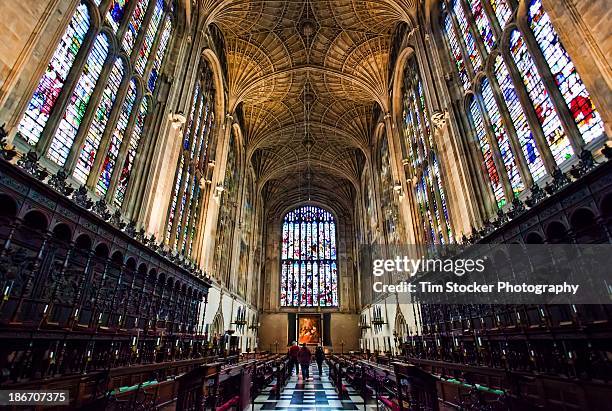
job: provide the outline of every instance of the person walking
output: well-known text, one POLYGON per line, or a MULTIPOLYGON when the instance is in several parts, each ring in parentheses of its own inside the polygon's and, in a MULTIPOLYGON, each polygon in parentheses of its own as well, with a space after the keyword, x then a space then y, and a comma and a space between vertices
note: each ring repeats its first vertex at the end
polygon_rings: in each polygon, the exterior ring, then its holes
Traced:
POLYGON ((291 371, 291 375, 293 374, 293 370, 295 367, 296 376, 299 376, 299 367, 298 354, 300 350, 300 348, 297 343, 296 341, 293 341, 291 346, 288 351, 289 362, 289 366, 291 371))
POLYGON ((312 358, 312 353, 307 347, 305 343, 303 343, 299 351, 298 356, 298 360, 300 364, 302 375, 304 381, 309 379, 309 369, 312 358))
POLYGON ((322 376, 322 366, 325 359, 325 355, 323 347, 319 345, 316 349, 315 352, 315 358, 318 368, 319 376, 322 376))

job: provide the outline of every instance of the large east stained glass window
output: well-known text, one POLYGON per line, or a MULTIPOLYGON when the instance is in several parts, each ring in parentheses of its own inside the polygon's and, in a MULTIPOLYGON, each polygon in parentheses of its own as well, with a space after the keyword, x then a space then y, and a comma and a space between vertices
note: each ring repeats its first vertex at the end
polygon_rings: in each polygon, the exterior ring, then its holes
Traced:
POLYGON ((115 206, 122 206, 128 188, 145 125, 145 121, 158 86, 160 73, 168 52, 174 24, 174 8, 169 0, 112 0, 104 3, 104 10, 100 10, 101 0, 82 0, 77 7, 37 87, 17 128, 17 136, 43 152, 48 159, 65 168, 78 184, 83 184, 115 206), (100 18, 90 18, 99 11, 100 18))
POLYGON ((316 206, 306 205, 295 209, 287 213, 283 219, 282 232, 281 274, 280 289, 280 305, 284 307, 338 307, 338 273, 336 243, 336 223, 334 217, 329 211, 316 206))
POLYGON ((604 134, 603 122, 593 103, 587 90, 540 0, 522 0, 526 7, 518 7, 516 2, 505 0, 441 0, 440 26, 449 56, 455 67, 464 90, 464 98, 475 99, 466 101, 466 115, 474 131, 472 138, 479 142, 484 158, 484 168, 492 185, 495 199, 500 208, 511 200, 504 197, 504 182, 508 181, 515 196, 525 190, 525 180, 540 184, 557 167, 568 168, 575 155, 575 148, 591 142, 604 134), (492 64, 482 64, 489 54, 493 56, 492 64), (469 61, 475 72, 465 70, 469 61), (491 141, 485 142, 487 135, 492 136, 491 141))

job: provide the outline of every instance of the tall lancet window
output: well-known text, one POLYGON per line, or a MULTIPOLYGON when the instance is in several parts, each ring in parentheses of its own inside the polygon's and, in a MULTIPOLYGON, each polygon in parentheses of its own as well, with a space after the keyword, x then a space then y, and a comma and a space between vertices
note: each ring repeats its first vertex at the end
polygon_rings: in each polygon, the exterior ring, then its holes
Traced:
POLYGON ((403 142, 413 179, 416 183, 415 194, 424 231, 427 241, 432 244, 437 243, 448 243, 452 239, 445 193, 434 141, 432 133, 433 132, 429 113, 426 103, 423 86, 419 73, 416 60, 412 58, 406 64, 404 74, 402 94, 403 100, 402 124, 403 142))
POLYGON ((379 179, 381 190, 381 207, 384 231, 386 235, 387 243, 396 245, 401 243, 404 232, 400 217, 398 203, 398 194, 395 190, 393 176, 391 166, 391 159, 388 140, 384 130, 380 139, 380 146, 378 154, 379 179))
POLYGON ((493 198, 499 208, 509 204, 533 183, 541 185, 557 167, 567 169, 575 159, 577 153, 589 144, 593 145, 603 143, 604 130, 602 118, 597 111, 585 86, 540 0, 523 0, 526 7, 516 7, 516 1, 504 0, 442 0, 440 25, 447 50, 458 79, 459 89, 465 96, 464 110, 472 131, 472 138, 481 148, 484 173, 493 198))
POLYGON ((338 283, 336 241, 336 223, 332 214, 323 208, 307 205, 295 209, 287 213, 283 219, 282 228, 281 278, 280 285, 280 304, 284 307, 338 307, 338 283))
POLYGON ((128 188, 145 125, 145 119, 150 110, 152 98, 159 83, 159 73, 167 54, 173 30, 174 10, 171 0, 143 0, 121 1, 81 0, 74 10, 73 15, 42 76, 17 127, 17 137, 44 153, 47 158, 67 171, 78 184, 83 184, 115 206, 122 206, 128 188))
POLYGON ((213 74, 207 61, 203 59, 200 66, 198 78, 194 87, 190 110, 184 130, 182 146, 174 182, 174 187, 166 224, 166 242, 173 248, 186 256, 190 256, 197 236, 198 221, 202 215, 202 188, 207 172, 212 138, 214 134, 215 116, 215 91, 213 79, 213 74))

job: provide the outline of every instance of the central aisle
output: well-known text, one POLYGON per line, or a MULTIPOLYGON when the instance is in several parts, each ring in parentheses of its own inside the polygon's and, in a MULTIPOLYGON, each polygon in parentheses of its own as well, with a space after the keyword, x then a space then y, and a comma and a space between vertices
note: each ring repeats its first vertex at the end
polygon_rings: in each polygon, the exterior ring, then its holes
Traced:
POLYGON ((255 410, 289 410, 294 411, 299 410, 303 411, 320 410, 372 410, 377 408, 375 404, 368 404, 364 409, 364 400, 352 387, 348 386, 348 398, 344 399, 340 399, 329 378, 327 365, 323 365, 323 375, 319 377, 316 363, 312 362, 310 369, 311 379, 304 382, 301 376, 298 377, 294 374, 290 379, 282 393, 280 399, 276 399, 275 395, 270 393, 272 387, 267 387, 255 400, 255 410))

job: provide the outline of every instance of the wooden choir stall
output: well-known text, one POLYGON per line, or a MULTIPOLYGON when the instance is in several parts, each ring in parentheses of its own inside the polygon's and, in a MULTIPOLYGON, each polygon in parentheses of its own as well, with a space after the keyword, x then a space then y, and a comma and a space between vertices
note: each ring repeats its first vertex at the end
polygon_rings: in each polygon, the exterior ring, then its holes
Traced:
POLYGON ((209 336, 199 320, 206 310, 210 280, 199 268, 159 247, 158 243, 136 228, 133 222, 125 222, 88 196, 87 192, 69 187, 61 176, 54 176, 50 186, 31 176, 49 175, 34 161, 26 170, 0 160, 0 282, 2 293, 0 300, 0 390, 68 390, 69 409, 100 410, 216 410, 243 409, 249 406, 254 395, 270 384, 274 384, 277 394, 285 386, 288 370, 286 356, 265 353, 241 354, 236 343, 237 337, 220 340, 209 336))

